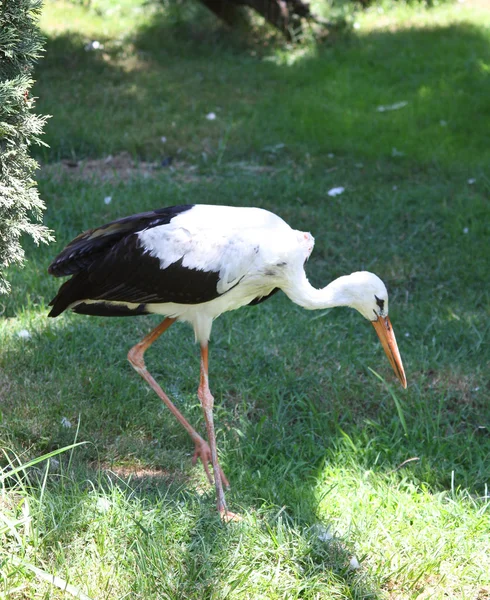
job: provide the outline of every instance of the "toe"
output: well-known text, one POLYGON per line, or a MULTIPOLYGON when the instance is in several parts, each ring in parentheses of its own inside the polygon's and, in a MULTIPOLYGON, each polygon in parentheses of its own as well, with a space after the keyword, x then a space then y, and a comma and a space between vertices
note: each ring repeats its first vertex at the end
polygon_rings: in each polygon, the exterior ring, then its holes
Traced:
POLYGON ((227 523, 232 522, 239 522, 243 521, 243 517, 240 515, 236 513, 234 513, 230 511, 225 508, 223 508, 218 511, 223 522, 227 523))

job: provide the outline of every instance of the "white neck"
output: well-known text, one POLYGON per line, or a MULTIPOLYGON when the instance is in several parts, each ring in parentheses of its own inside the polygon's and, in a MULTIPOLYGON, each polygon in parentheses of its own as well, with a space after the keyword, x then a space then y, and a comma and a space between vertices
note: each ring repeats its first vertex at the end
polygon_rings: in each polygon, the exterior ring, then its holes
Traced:
POLYGON ((310 310, 331 308, 339 306, 352 306, 353 298, 349 291, 349 287, 346 280, 348 276, 341 277, 335 280, 325 287, 321 289, 314 288, 309 282, 303 270, 300 278, 294 280, 294 285, 285 286, 283 290, 292 301, 306 309, 310 310))

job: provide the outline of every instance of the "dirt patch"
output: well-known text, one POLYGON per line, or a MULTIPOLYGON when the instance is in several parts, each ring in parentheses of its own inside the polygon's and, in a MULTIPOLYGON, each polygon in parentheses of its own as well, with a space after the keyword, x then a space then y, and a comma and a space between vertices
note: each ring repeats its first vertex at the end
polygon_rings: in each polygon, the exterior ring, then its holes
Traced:
POLYGON ((480 382, 474 377, 465 374, 453 372, 430 370, 419 375, 425 375, 426 379, 424 387, 429 390, 438 390, 451 392, 450 398, 460 405, 472 406, 477 405, 482 394, 486 394, 485 388, 489 386, 488 382, 480 382))
POLYGON ((168 471, 161 469, 151 468, 136 466, 118 465, 120 466, 106 464, 105 463, 98 465, 91 465, 99 469, 113 474, 122 479, 134 478, 141 479, 148 478, 167 479, 172 478, 175 476, 168 471))
POLYGON ((188 180, 198 179, 197 174, 198 166, 175 160, 171 157, 167 157, 159 161, 148 161, 136 160, 127 152, 122 152, 116 155, 109 155, 105 158, 97 159, 73 160, 65 159, 57 163, 40 165, 40 178, 60 179, 67 177, 87 181, 128 181, 137 177, 150 178, 161 176, 162 174, 175 173, 188 180))
POLYGON ((163 487, 184 486, 191 490, 199 495, 203 495, 209 492, 213 486, 207 482, 203 474, 202 466, 198 464, 188 473, 178 470, 172 471, 159 468, 153 468, 135 464, 133 465, 114 465, 107 462, 95 462, 90 464, 91 469, 98 472, 103 472, 113 483, 122 482, 141 492, 151 491, 163 487))
POLYGON ((162 485, 167 486, 174 484, 190 484, 190 478, 180 471, 171 471, 159 468, 153 468, 140 465, 115 465, 104 462, 102 463, 92 463, 90 466, 96 471, 103 472, 114 482, 118 481, 123 481, 128 484, 130 483, 137 488, 142 489, 152 489, 162 485))
MULTIPOLYGON (((109 155, 105 158, 95 159, 75 160, 65 159, 60 162, 40 165, 39 178, 60 180, 68 178, 92 182, 126 182, 136 178, 156 178, 164 176, 170 176, 179 182, 188 183, 214 180, 216 176, 201 173, 198 165, 175 159, 170 156, 157 161, 145 161, 136 159, 129 153, 124 151, 116 155, 109 155)), ((274 166, 252 164, 245 162, 235 162, 227 164, 228 168, 253 176, 257 174, 274 174, 277 170, 274 166)))

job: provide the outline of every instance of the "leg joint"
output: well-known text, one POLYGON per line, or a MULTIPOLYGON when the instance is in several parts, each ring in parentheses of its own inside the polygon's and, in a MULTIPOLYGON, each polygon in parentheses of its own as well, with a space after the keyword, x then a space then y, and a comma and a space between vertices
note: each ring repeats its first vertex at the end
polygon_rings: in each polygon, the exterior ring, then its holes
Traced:
POLYGON ((204 410, 209 409, 213 410, 214 404, 214 398, 209 389, 205 386, 199 386, 198 391, 198 397, 204 410))
POLYGON ((132 366, 137 370, 144 370, 145 368, 144 358, 144 354, 141 350, 138 343, 129 350, 127 357, 132 366))

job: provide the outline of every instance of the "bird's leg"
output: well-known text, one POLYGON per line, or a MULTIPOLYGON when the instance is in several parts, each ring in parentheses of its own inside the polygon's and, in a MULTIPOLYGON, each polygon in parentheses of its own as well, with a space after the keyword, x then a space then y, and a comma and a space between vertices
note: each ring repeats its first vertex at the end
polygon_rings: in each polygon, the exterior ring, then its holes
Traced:
POLYGON ((213 414, 214 398, 211 393, 209 388, 208 373, 208 345, 201 345, 201 363, 200 384, 198 390, 198 396, 202 405, 207 429, 209 444, 211 451, 211 460, 213 468, 215 485, 217 498, 217 508, 222 518, 227 521, 232 520, 239 520, 240 517, 228 511, 227 508, 223 488, 223 484, 229 489, 229 484, 224 476, 218 461, 216 441, 213 414))
MULTIPOLYGON (((211 450, 208 444, 195 430, 171 401, 146 368, 144 361, 144 354, 148 347, 165 331, 176 321, 172 318, 166 318, 163 322, 154 329, 140 342, 130 349, 128 356, 128 360, 134 368, 145 380, 161 399, 190 435, 195 444, 196 449, 193 460, 194 464, 198 456, 200 458, 209 481, 213 484, 213 479, 209 470, 208 463, 211 462, 211 450)), ((220 470, 221 478, 226 485, 228 483, 224 475, 220 470)))

